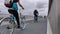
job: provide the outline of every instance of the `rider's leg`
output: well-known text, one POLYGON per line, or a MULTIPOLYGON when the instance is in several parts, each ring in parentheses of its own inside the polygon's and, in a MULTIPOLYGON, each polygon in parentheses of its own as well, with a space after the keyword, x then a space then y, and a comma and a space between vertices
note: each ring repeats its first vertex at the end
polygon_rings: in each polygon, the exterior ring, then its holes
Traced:
POLYGON ((20 27, 19 16, 17 11, 13 10, 14 13, 13 14, 16 19, 18 26, 19 29, 20 27))
POLYGON ((18 12, 14 10, 8 10, 9 13, 13 14, 16 19, 18 26, 19 29, 20 27, 19 19, 18 12))

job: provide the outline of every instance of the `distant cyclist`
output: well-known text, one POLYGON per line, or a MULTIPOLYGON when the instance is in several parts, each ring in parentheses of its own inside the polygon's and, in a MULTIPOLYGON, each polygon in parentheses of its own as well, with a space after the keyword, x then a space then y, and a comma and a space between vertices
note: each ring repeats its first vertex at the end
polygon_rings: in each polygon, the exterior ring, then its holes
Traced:
POLYGON ((38 22, 38 16, 39 14, 37 10, 35 9, 33 13, 34 13, 34 22, 38 22))
MULTIPOLYGON (((19 22, 19 15, 18 15, 18 5, 17 5, 17 2, 21 8, 24 10, 24 7, 21 5, 20 0, 10 0, 10 5, 9 4, 6 5, 10 8, 8 10, 9 13, 12 14, 15 17, 18 25, 18 27, 17 28, 21 28, 21 26, 20 26, 20 22, 19 22), (11 9, 11 8, 13 8, 11 9), (11 5, 11 6, 10 6, 11 5)), ((8 1, 8 0, 7 0, 8 1)), ((7 3, 7 2, 6 2, 7 3)))

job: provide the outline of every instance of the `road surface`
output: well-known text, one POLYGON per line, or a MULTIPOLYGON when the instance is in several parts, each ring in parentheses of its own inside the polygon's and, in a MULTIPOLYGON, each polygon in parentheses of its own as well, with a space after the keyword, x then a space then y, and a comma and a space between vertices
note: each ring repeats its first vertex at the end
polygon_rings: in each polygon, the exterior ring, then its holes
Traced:
MULTIPOLYGON (((44 19, 40 19, 39 18, 38 23, 34 23, 34 20, 31 20, 25 22, 30 24, 27 24, 26 28, 24 28, 26 29, 22 31, 18 29, 14 30, 14 33, 12 34, 47 34, 47 19, 46 18, 44 19)), ((9 34, 10 32, 11 31, 5 28, 7 26, 0 26, 0 30, 1 34, 9 34)), ((3 22, 6 24, 7 22, 8 21, 3 22)))

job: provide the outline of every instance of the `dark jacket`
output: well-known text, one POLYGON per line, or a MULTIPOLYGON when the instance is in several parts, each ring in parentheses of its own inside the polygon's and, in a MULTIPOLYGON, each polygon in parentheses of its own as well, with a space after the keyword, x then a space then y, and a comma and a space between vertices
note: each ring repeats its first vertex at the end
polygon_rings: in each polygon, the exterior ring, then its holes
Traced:
POLYGON ((36 10, 34 10, 34 16, 38 16, 38 11, 36 10))

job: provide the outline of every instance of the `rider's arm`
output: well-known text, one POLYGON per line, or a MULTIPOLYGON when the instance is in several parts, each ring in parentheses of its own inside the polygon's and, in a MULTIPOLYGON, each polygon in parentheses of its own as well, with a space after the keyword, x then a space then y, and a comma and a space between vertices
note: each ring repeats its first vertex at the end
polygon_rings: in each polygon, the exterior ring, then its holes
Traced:
POLYGON ((23 9, 25 8, 21 5, 19 0, 18 1, 18 3, 21 8, 23 9))

